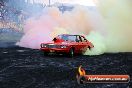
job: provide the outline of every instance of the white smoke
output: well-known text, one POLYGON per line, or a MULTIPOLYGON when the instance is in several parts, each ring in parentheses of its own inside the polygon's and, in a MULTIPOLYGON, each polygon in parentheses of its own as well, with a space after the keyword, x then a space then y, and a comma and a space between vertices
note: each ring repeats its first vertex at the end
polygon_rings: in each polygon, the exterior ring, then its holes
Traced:
POLYGON ((81 34, 86 35, 87 39, 92 42, 95 47, 91 50, 93 51, 88 51, 84 54, 89 55, 97 55, 102 54, 106 52, 131 52, 132 50, 132 45, 131 47, 132 39, 129 37, 132 37, 131 35, 132 31, 131 29, 132 27, 131 22, 132 24, 132 13, 131 9, 132 5, 130 4, 131 0, 124 0, 126 1, 120 0, 101 0, 97 3, 97 7, 92 7, 89 9, 88 7, 80 6, 75 6, 75 8, 71 11, 67 11, 64 13, 60 12, 58 8, 54 7, 51 7, 44 9, 44 11, 40 17, 33 17, 26 21, 26 24, 24 30, 25 34, 22 38, 17 44, 21 46, 32 48, 40 48, 40 43, 49 41, 52 38, 58 34, 64 33, 77 34, 81 34))

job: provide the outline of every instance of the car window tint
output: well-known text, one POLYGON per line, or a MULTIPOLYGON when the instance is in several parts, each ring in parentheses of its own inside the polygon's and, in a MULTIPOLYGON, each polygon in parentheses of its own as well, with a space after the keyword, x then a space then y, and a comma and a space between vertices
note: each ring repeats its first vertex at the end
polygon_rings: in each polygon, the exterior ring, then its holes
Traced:
POLYGON ((86 42, 86 40, 82 35, 81 38, 82 42, 86 42))
POLYGON ((62 39, 67 41, 68 40, 69 40, 68 36, 64 36, 66 35, 62 36, 62 39))
POLYGON ((60 38, 66 41, 74 41, 75 43, 76 39, 76 36, 72 35, 59 35, 59 39, 60 38))
POLYGON ((71 41, 76 41, 76 36, 68 36, 68 40, 71 41))
POLYGON ((80 36, 77 36, 76 41, 80 42, 81 40, 80 41, 80 36))

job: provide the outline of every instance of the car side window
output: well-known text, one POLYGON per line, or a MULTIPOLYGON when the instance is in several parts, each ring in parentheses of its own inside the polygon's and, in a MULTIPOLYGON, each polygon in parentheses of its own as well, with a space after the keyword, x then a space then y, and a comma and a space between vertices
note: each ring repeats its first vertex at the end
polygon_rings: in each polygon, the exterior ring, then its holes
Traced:
POLYGON ((81 38, 82 42, 87 42, 87 41, 82 35, 81 38))
POLYGON ((81 42, 80 36, 77 36, 76 38, 76 42, 81 42))

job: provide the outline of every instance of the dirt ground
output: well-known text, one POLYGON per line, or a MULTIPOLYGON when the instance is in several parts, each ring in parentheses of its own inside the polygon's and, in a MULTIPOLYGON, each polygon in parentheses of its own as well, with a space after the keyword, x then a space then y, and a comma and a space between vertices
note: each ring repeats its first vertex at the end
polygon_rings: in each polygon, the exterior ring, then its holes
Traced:
POLYGON ((123 53, 109 54, 105 54, 97 56, 82 56, 84 55, 78 56, 73 57, 75 58, 70 58, 66 56, 51 55, 46 57, 42 55, 41 51, 37 50, 30 49, 18 47, 14 47, 10 48, 0 48, 0 88, 132 88, 132 81, 126 84, 89 84, 81 85, 77 84, 76 77, 77 69, 81 64, 85 70, 87 74, 126 74, 130 75, 130 78, 132 75, 132 53, 123 53))

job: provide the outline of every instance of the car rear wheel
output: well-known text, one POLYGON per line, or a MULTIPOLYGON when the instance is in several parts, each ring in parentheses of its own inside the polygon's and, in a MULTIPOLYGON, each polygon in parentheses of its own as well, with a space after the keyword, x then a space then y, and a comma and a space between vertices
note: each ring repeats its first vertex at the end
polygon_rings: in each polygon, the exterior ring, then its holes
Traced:
POLYGON ((72 57, 74 56, 74 49, 72 47, 69 52, 69 56, 72 57))

